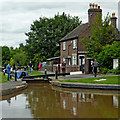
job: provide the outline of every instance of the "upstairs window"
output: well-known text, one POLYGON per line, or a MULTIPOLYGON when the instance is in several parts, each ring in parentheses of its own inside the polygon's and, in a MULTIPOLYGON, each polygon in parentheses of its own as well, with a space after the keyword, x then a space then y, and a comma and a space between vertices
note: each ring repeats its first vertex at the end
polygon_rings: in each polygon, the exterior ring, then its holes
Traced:
POLYGON ((66 50, 66 42, 63 42, 63 50, 66 50))
POLYGON ((77 42, 76 38, 74 41, 73 39, 73 49, 77 48, 76 40, 77 42))

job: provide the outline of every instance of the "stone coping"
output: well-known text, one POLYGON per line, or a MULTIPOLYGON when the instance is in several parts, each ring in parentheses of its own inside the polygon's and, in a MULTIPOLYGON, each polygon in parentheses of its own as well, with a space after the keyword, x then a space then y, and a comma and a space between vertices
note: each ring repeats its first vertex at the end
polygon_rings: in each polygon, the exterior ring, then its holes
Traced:
POLYGON ((71 82, 73 83, 68 82, 70 83, 66 82, 52 81, 49 82, 54 86, 56 86, 66 88, 78 88, 91 89, 100 89, 113 90, 120 90, 120 85, 116 84, 97 84, 83 83, 75 83, 71 82))
POLYGON ((16 92, 17 92, 26 88, 27 88, 27 83, 26 82, 18 81, 11 81, 9 82, 0 84, 0 96, 8 95, 13 93, 16 92))

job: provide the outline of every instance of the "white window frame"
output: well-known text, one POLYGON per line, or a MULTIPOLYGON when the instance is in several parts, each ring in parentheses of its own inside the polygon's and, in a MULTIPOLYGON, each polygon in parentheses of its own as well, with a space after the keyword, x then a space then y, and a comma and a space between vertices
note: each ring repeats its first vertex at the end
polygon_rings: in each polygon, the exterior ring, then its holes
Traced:
POLYGON ((73 49, 77 48, 77 39, 74 39, 73 42, 73 49))
POLYGON ((63 58, 63 62, 66 62, 66 60, 67 59, 63 58))
POLYGON ((63 50, 66 50, 66 42, 63 42, 63 50))
POLYGON ((68 65, 71 65, 71 59, 68 59, 68 65))
POLYGON ((77 65, 77 55, 73 55, 72 58, 72 65, 77 65))

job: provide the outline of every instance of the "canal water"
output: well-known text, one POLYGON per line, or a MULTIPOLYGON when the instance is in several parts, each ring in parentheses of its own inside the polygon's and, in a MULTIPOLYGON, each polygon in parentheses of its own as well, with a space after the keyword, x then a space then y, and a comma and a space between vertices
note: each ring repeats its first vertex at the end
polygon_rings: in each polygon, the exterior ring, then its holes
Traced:
POLYGON ((39 83, 35 84, 31 83, 33 84, 29 84, 28 88, 24 90, 17 93, 2 97, 2 99, 0 102, 0 106, 2 106, 2 118, 119 118, 118 114, 119 100, 119 96, 117 91, 98 90, 84 89, 72 89, 56 87, 46 83, 39 83))

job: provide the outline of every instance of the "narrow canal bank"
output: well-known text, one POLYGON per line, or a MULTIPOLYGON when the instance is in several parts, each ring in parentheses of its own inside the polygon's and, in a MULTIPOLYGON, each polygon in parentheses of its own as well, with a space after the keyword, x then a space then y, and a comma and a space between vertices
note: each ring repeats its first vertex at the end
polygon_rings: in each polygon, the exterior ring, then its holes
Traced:
POLYGON ((21 91, 5 96, 2 97, 2 102, 1 100, 0 105, 2 105, 2 117, 5 118, 119 118, 118 110, 119 100, 119 96, 116 91, 110 90, 106 90, 86 89, 76 89, 57 87, 47 83, 30 83, 32 84, 28 84, 28 88, 21 91))
POLYGON ((104 89, 108 90, 106 89, 111 90, 120 90, 120 86, 119 77, 118 75, 99 75, 96 77, 91 76, 93 75, 87 75, 83 74, 81 75, 76 75, 68 76, 60 78, 57 80, 55 79, 49 82, 52 84, 52 85, 65 88, 77 88, 92 89, 101 89, 106 90, 104 89))
POLYGON ((116 84, 97 84, 83 83, 76 83, 72 82, 74 83, 63 82, 55 81, 51 81, 51 84, 55 86, 66 88, 78 88, 91 89, 102 89, 115 90, 120 90, 120 86, 116 84))
POLYGON ((25 82, 21 81, 10 81, 6 83, 1 83, 0 86, 0 96, 8 95, 22 90, 27 88, 28 86, 29 85, 25 82))

